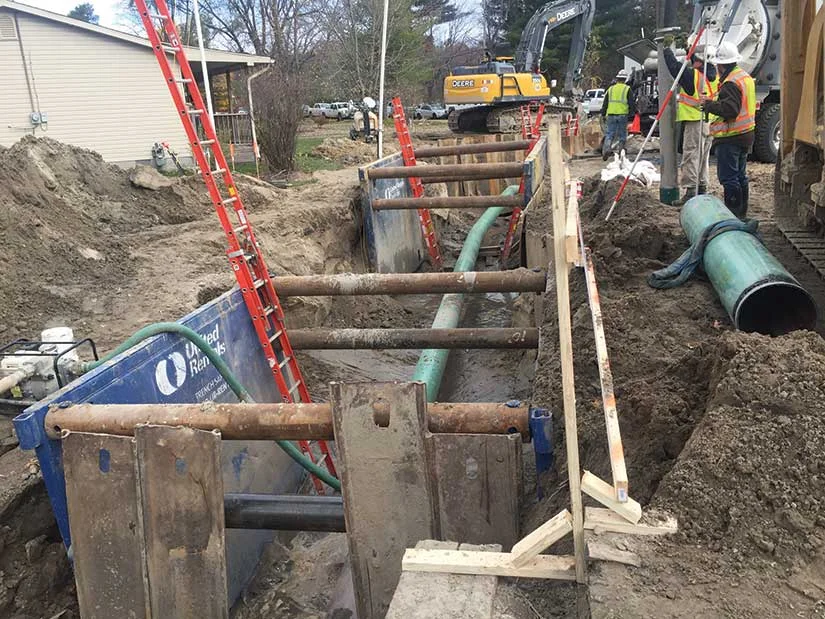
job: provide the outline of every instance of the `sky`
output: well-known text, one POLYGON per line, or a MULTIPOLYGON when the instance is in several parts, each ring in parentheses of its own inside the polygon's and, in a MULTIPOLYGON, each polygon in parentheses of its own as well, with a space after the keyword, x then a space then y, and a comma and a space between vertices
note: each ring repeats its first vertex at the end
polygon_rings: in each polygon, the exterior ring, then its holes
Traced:
MULTIPOLYGON (((103 26, 112 27, 118 27, 118 14, 120 10, 120 3, 115 0, 90 0, 95 9, 95 13, 100 17, 99 24, 103 26)), ((59 14, 66 15, 76 6, 86 0, 17 0, 22 3, 59 14)), ((121 25, 119 29, 124 29, 121 25)))

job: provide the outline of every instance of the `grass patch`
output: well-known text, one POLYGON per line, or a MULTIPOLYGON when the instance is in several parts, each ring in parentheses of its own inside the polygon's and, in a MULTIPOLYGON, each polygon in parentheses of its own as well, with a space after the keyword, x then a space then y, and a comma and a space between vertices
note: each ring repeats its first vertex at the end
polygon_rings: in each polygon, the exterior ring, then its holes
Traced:
POLYGON ((312 154, 312 151, 323 142, 324 138, 320 137, 302 137, 298 136, 296 143, 296 150, 295 157, 296 167, 300 172, 309 173, 322 170, 335 170, 342 169, 342 166, 336 162, 325 159, 312 154))

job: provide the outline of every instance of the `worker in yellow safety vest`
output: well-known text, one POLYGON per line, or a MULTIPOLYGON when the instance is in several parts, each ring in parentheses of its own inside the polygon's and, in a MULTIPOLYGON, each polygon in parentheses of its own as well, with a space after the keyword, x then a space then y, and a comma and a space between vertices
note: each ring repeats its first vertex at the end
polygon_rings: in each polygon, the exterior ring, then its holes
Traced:
POLYGON ((746 219, 749 199, 749 181, 746 168, 748 155, 754 144, 756 118, 756 95, 754 79, 738 65, 742 58, 735 44, 724 41, 709 59, 715 63, 721 80, 721 84, 716 99, 702 102, 702 110, 712 115, 710 128, 716 147, 718 180, 723 187, 725 204, 739 219, 746 219))
POLYGON ((605 137, 602 146, 603 161, 607 159, 615 150, 623 151, 627 138, 627 125, 629 118, 635 114, 635 96, 628 82, 628 72, 620 69, 610 87, 606 90, 601 111, 601 115, 606 121, 605 137))
MULTIPOLYGON (((716 68, 711 64, 705 64, 705 46, 697 46, 690 58, 691 66, 685 69, 679 81, 678 107, 676 120, 682 125, 682 160, 680 170, 680 184, 685 190, 684 196, 672 202, 673 206, 681 206, 698 193, 702 194, 707 193, 709 180, 708 171, 712 140, 709 136, 709 125, 701 110, 701 97, 714 98, 718 89, 719 82, 716 68), (703 73, 707 66, 707 76, 703 73)), ((677 59, 672 47, 674 40, 672 36, 666 36, 663 41, 664 47, 664 59, 674 80, 679 74, 682 65, 677 59)), ((688 39, 688 46, 693 43, 688 39)))

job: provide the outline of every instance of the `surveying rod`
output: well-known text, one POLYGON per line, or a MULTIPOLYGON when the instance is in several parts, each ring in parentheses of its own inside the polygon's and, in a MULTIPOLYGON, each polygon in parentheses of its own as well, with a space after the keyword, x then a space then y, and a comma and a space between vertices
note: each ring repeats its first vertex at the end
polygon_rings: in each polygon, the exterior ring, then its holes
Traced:
POLYGON ((662 116, 679 85, 680 80, 689 63, 689 59, 693 54, 698 43, 705 31, 704 25, 699 30, 693 44, 688 52, 680 70, 675 79, 670 89, 669 89, 653 123, 638 153, 613 202, 605 218, 605 222, 609 220, 618 202, 621 198, 632 175, 645 149, 657 127, 662 116))

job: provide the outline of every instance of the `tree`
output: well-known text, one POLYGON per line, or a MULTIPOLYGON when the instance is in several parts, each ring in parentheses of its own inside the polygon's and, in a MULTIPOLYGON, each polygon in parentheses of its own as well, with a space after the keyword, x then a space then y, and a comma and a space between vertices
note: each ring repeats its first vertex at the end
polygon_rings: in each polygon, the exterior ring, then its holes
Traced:
POLYGON ((99 18, 95 13, 93 4, 87 2, 75 6, 67 15, 68 17, 94 24, 98 24, 99 18))

